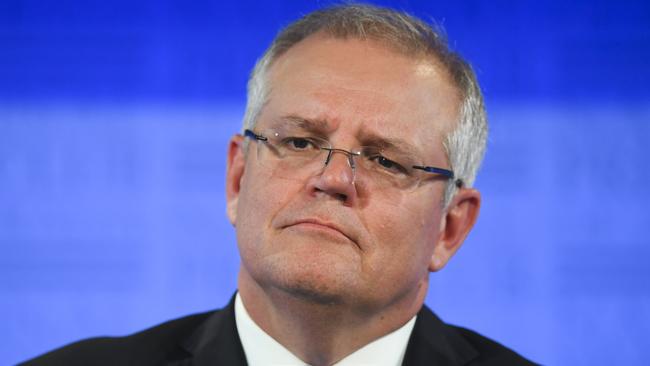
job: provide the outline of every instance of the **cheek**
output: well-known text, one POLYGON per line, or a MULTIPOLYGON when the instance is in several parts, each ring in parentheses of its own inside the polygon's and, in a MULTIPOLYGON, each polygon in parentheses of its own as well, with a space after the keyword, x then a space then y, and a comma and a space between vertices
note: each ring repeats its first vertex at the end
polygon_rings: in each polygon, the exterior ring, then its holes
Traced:
POLYGON ((252 250, 261 240, 261 235, 269 224, 274 209, 278 204, 277 200, 279 195, 269 193, 272 188, 269 184, 261 184, 268 179, 249 179, 255 174, 245 174, 242 180, 241 188, 237 210, 237 230, 238 242, 243 255, 248 251, 252 250))
POLYGON ((372 215, 373 224, 369 226, 373 235, 377 251, 383 253, 382 256, 391 263, 402 266, 406 263, 427 263, 438 237, 440 218, 440 209, 433 205, 426 205, 422 203, 427 201, 420 199, 412 199, 410 200, 394 200, 372 210, 376 214, 372 215))
POLYGON ((255 253, 257 248, 265 242, 265 236, 269 235, 272 230, 272 222, 277 215, 291 200, 296 194, 295 182, 272 177, 263 170, 250 164, 247 168, 247 173, 243 177, 237 211, 237 235, 242 255, 255 253))

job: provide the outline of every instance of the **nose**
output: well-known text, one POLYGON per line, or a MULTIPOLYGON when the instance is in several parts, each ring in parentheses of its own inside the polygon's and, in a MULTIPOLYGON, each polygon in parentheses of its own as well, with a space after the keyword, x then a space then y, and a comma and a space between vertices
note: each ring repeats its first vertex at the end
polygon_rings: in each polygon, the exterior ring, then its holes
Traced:
POLYGON ((357 193, 355 182, 354 153, 339 149, 328 149, 324 167, 320 174, 312 178, 310 190, 315 194, 323 193, 341 201, 347 205, 353 204, 356 199, 357 193))

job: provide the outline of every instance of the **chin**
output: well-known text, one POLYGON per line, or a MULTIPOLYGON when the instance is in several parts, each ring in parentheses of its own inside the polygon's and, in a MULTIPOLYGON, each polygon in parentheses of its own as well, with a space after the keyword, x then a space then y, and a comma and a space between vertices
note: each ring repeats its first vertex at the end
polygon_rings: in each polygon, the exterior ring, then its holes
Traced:
POLYGON ((294 297, 306 302, 320 305, 331 306, 341 304, 345 302, 344 300, 345 296, 334 291, 324 291, 322 289, 311 286, 297 285, 299 286, 293 286, 282 289, 294 297))
POLYGON ((351 296, 354 296, 356 281, 360 275, 356 272, 357 268, 350 268, 350 263, 342 263, 338 261, 329 261, 321 257, 321 260, 309 261, 299 261, 289 260, 282 263, 276 263, 268 279, 275 278, 271 285, 295 297, 315 304, 326 305, 334 305, 349 302, 351 296))

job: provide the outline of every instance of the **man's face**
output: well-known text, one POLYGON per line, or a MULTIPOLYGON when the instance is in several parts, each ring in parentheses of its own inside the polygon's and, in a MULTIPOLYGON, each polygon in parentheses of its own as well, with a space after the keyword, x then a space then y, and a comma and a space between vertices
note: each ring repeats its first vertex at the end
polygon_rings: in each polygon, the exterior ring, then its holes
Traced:
MULTIPOLYGON (((426 180, 414 189, 380 188, 358 172, 354 178, 345 154, 335 153, 323 171, 307 174, 279 174, 258 159, 257 150, 265 148, 261 143, 250 142, 246 157, 239 149, 232 151, 228 179, 229 216, 236 228, 244 275, 263 289, 284 291, 316 301, 353 304, 367 310, 392 304, 427 287, 428 274, 434 259, 434 251, 445 225, 444 213, 441 204, 445 180, 426 180)), ((410 147, 422 163, 430 166, 449 167, 443 144, 444 136, 452 129, 457 118, 459 102, 458 93, 440 67, 429 61, 408 58, 371 41, 332 39, 317 34, 297 44, 274 63, 269 72, 270 97, 260 114, 255 131, 259 132, 290 119, 298 119, 315 126, 313 133, 327 138, 333 147, 347 150, 383 139, 400 141, 410 147)))

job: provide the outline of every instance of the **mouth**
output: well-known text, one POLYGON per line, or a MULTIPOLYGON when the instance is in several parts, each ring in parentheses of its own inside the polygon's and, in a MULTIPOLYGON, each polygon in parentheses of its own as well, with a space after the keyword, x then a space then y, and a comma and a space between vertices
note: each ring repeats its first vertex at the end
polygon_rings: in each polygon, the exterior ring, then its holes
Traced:
POLYGON ((319 233, 325 235, 334 237, 340 240, 341 239, 351 242, 358 246, 355 239, 348 234, 347 234, 345 230, 341 228, 336 224, 316 219, 301 219, 294 222, 289 225, 285 226, 285 228, 293 228, 301 230, 319 233))

